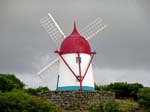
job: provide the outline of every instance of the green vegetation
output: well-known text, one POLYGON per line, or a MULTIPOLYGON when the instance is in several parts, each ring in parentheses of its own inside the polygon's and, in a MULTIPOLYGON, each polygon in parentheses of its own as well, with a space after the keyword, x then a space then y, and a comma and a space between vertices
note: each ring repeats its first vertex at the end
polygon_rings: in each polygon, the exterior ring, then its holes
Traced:
POLYGON ((13 75, 11 74, 0 74, 0 91, 4 92, 11 91, 14 89, 23 89, 24 85, 22 82, 13 75))
POLYGON ((129 84, 125 82, 126 83, 122 82, 118 82, 116 83, 112 83, 108 85, 100 86, 95 85, 95 89, 97 90, 106 91, 110 91, 115 93, 115 97, 121 99, 128 98, 132 99, 137 100, 137 93, 141 87, 142 89, 143 87, 143 85, 138 83, 129 84))
POLYGON ((46 100, 35 96, 32 96, 22 91, 20 91, 16 90, 18 91, 13 91, 4 93, 0 93, 0 108, 1 112, 57 112, 61 109, 58 106, 52 103, 50 103, 46 100))
POLYGON ((139 107, 138 103, 132 100, 120 100, 118 99, 114 101, 107 100, 99 104, 95 103, 97 102, 92 102, 90 105, 90 109, 89 107, 90 112, 135 112, 139 107))
POLYGON ((13 75, 9 74, 0 74, 0 112, 60 112, 61 110, 61 108, 57 105, 53 103, 48 102, 47 99, 39 98, 41 97, 35 96, 35 95, 39 94, 37 93, 46 92, 50 90, 46 87, 41 87, 34 89, 30 88, 28 89, 24 89, 24 84, 18 79, 13 75))
POLYGON ((140 89, 137 95, 138 97, 138 103, 148 111, 146 112, 150 112, 150 88, 146 87, 141 89, 140 89))
POLYGON ((118 108, 119 109, 123 109, 124 111, 121 110, 121 112, 133 112, 130 110, 134 110, 138 108, 139 107, 136 103, 137 101, 141 108, 142 107, 144 108, 146 112, 150 112, 150 87, 145 87, 141 84, 137 83, 129 84, 125 82, 126 83, 122 82, 118 82, 116 83, 112 83, 108 85, 101 86, 101 85, 99 86, 95 84, 95 89, 98 91, 109 91, 114 92, 117 99, 121 99, 119 100, 114 101, 119 105, 118 108), (125 100, 127 99, 133 99, 131 100, 125 100), (133 102, 133 100, 136 101, 136 102, 133 102))
POLYGON ((90 112, 118 112, 117 107, 115 102, 108 100, 106 101, 105 101, 101 103, 97 104, 97 102, 92 102, 89 107, 90 112))
POLYGON ((31 95, 38 95, 39 93, 43 93, 51 91, 47 88, 49 87, 41 87, 37 88, 33 89, 35 88, 29 88, 24 90, 31 95))
MULTIPOLYGON (((58 112, 63 111, 65 112, 65 110, 61 108, 57 105, 53 103, 49 102, 45 99, 38 97, 38 94, 51 91, 46 87, 32 88, 25 89, 24 87, 25 85, 18 79, 12 74, 0 74, 0 112, 58 112)), ((119 82, 115 83, 112 83, 108 85, 104 85, 104 86, 95 84, 95 89, 98 91, 109 91, 114 92, 117 99, 113 101, 108 100, 103 102, 99 104, 95 102, 91 102, 89 107, 89 111, 92 112, 137 112, 135 111, 142 107, 146 110, 143 112, 150 112, 150 87, 145 87, 141 84, 137 83, 129 84, 125 82, 119 82)))
POLYGON ((121 112, 136 112, 137 109, 139 109, 139 104, 136 102, 132 100, 127 99, 125 100, 116 99, 115 101, 117 106, 118 111, 121 112))

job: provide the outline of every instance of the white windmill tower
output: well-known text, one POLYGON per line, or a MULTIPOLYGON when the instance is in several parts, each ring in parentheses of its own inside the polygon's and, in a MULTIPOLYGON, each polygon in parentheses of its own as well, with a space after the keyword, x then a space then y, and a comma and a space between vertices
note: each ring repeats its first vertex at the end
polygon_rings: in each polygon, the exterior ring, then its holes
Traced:
POLYGON ((91 39, 93 37, 99 32, 106 28, 106 25, 102 24, 102 20, 101 18, 97 18, 95 21, 90 24, 79 33, 76 28, 76 24, 74 22, 74 28, 72 34, 67 37, 62 31, 50 13, 46 17, 42 18, 40 22, 41 22, 42 26, 45 28, 49 35, 58 47, 60 47, 60 50, 55 51, 55 53, 58 53, 59 57, 54 60, 54 61, 50 63, 46 66, 39 72, 38 73, 41 77, 43 72, 50 67, 55 64, 59 61, 59 73, 57 83, 57 90, 94 90, 94 81, 93 76, 92 65, 91 63, 94 56, 95 52, 91 52, 91 49, 89 44, 87 40, 91 39))

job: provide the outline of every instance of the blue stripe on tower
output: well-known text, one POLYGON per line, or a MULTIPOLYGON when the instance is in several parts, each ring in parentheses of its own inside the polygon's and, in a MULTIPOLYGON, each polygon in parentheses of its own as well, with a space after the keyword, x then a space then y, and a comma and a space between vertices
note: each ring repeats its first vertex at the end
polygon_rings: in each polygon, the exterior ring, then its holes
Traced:
MULTIPOLYGON (((62 87, 58 87, 57 90, 80 90, 80 86, 64 86, 62 87)), ((83 85, 82 90, 94 90, 94 87, 88 86, 84 86, 83 85)))

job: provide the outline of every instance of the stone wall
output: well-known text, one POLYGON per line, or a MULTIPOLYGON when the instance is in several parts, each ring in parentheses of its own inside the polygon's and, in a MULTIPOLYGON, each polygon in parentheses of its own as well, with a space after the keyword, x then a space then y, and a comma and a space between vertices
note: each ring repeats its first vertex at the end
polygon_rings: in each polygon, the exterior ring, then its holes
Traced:
POLYGON ((46 98, 51 102, 54 102, 60 105, 67 110, 87 110, 89 108, 89 104, 92 102, 101 102, 108 99, 110 100, 114 100, 115 98, 114 94, 110 92, 98 91, 50 91, 52 92, 43 93, 38 96, 40 96, 46 98))

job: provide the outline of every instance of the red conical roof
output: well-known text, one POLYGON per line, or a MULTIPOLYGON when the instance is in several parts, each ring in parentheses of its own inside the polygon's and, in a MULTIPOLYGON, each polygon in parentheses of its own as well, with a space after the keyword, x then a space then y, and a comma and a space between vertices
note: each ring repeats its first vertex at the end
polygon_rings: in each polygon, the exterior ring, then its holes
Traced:
POLYGON ((89 44, 87 40, 82 36, 81 36, 77 30, 75 21, 74 23, 74 28, 72 33, 67 37, 66 37, 62 43, 60 48, 60 52, 63 54, 70 53, 79 53, 77 52, 81 53, 91 54, 89 53, 91 53, 91 49, 89 44))

